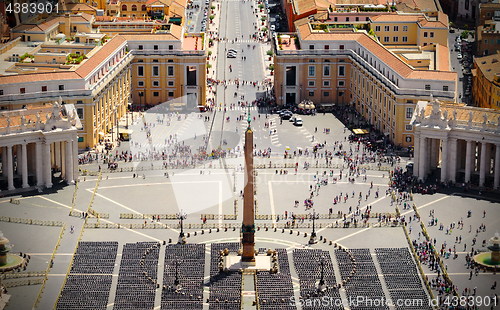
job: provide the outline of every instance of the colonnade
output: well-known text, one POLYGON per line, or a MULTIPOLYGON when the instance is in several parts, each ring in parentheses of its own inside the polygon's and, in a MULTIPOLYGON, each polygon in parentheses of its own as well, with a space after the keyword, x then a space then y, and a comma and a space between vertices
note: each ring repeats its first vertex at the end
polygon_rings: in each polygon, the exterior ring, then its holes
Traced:
POLYGON ((2 166, 2 175, 0 179, 7 182, 7 190, 14 190, 17 185, 26 188, 33 186, 51 188, 53 172, 57 171, 61 171, 61 178, 65 180, 69 183, 73 183, 78 175, 78 141, 74 138, 66 138, 53 140, 37 138, 35 141, 27 141, 7 143, 9 139, 0 143, 2 166), (15 182, 15 180, 20 180, 20 182, 15 182))
POLYGON ((427 178, 428 174, 440 165, 441 171, 440 177, 441 181, 466 182, 476 183, 482 186, 487 184, 487 178, 493 178, 493 187, 498 188, 500 184, 500 143, 492 143, 485 140, 460 139, 446 136, 423 136, 421 133, 420 137, 415 139, 415 153, 414 174, 421 179, 427 178))

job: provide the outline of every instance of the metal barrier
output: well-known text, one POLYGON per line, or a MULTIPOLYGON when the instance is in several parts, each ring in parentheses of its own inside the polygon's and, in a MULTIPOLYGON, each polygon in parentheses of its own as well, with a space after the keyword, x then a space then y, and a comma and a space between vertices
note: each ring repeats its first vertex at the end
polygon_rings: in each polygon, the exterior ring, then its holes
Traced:
MULTIPOLYGON (((49 263, 45 272, 45 275, 43 279, 42 286, 37 297, 33 306, 33 309, 37 308, 38 303, 41 296, 45 287, 46 282, 47 280, 47 276, 50 271, 51 266, 51 262, 54 258, 57 250, 60 244, 60 241, 64 232, 65 228, 65 223, 64 223, 61 229, 61 231, 56 245, 51 257, 49 261, 49 263)), ((64 281, 65 283, 66 279, 66 277, 64 281)))
POLYGON ((1 274, 0 276, 2 280, 9 279, 19 278, 32 277, 43 277, 47 274, 46 273, 45 271, 33 271, 27 272, 23 271, 23 272, 15 272, 1 274))
POLYGON ((7 222, 17 223, 33 225, 46 226, 55 226, 60 227, 64 226, 64 222, 58 221, 49 221, 33 219, 27 219, 10 217, 0 216, 0 221, 7 222))
POLYGON ((170 220, 177 219, 177 215, 175 214, 144 214, 124 213, 120 213, 120 219, 152 219, 153 216, 158 217, 161 219, 170 220))
MULTIPOLYGON (((431 300, 434 300, 435 298, 430 285, 426 277, 420 262, 417 254, 414 248, 405 225, 402 225, 407 241, 409 245, 414 258, 418 267, 419 271, 431 298, 431 300)), ((396 204, 396 209, 399 214, 400 212, 399 207, 396 204)), ((431 305, 433 309, 437 309, 433 302, 431 305)))
POLYGON ((19 286, 34 285, 42 284, 46 281, 43 279, 30 279, 26 280, 14 281, 7 282, 3 282, 3 285, 7 288, 15 287, 19 286))

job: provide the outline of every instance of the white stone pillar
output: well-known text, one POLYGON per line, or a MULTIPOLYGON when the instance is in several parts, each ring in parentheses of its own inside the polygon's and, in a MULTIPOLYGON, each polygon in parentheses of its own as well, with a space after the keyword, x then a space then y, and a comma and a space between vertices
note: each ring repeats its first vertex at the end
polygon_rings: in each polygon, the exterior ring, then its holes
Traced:
POLYGON ((73 139, 73 144, 72 142, 73 148, 73 160, 72 164, 73 174, 73 180, 78 180, 78 137, 76 134, 73 139))
POLYGON ((67 171, 66 165, 66 161, 65 156, 66 158, 66 152, 65 147, 66 149, 66 145, 65 141, 59 141, 61 142, 56 142, 56 144, 60 144, 60 154, 56 156, 60 156, 61 160, 61 167, 60 165, 61 171, 61 177, 62 179, 66 179, 66 169, 67 171))
POLYGON ((486 173, 487 169, 487 166, 489 166, 489 161, 488 163, 486 157, 487 153, 486 148, 487 148, 487 144, 486 142, 482 142, 481 145, 481 156, 480 171, 479 182, 479 186, 483 186, 485 182, 486 173))
POLYGON ((55 155, 54 153, 55 159, 55 165, 60 169, 62 169, 62 162, 61 146, 62 146, 60 142, 55 142, 54 145, 55 145, 54 149, 55 155))
POLYGON ((43 165, 42 156, 43 158, 42 151, 42 144, 39 140, 37 143, 36 141, 36 177, 37 183, 36 181, 37 186, 42 186, 43 184, 43 172, 42 174, 43 169, 43 165))
POLYGON ((48 189, 52 187, 52 176, 51 165, 52 161, 51 150, 51 143, 46 142, 44 145, 44 154, 43 159, 44 169, 45 185, 48 189))
POLYGON ((9 190, 14 190, 15 188, 13 184, 13 161, 12 150, 12 146, 8 145, 10 146, 7 146, 7 156, 8 160, 7 167, 8 189, 9 190))
POLYGON ((2 174, 5 178, 7 175, 7 161, 8 163, 7 154, 7 147, 2 147, 2 174))
POLYGON ((449 159, 450 157, 448 172, 449 170, 449 179, 453 182, 457 181, 456 180, 457 160, 457 139, 452 138, 451 140, 450 138, 450 148, 448 153, 450 154, 449 159))
POLYGON ((29 187, 28 180, 28 158, 27 147, 26 143, 25 143, 21 145, 22 147, 22 157, 21 161, 22 181, 22 186, 23 188, 27 188, 29 187))
POLYGON ((466 141, 467 145, 466 150, 465 169, 465 181, 466 183, 470 181, 471 173, 472 155, 472 145, 473 141, 466 141))
POLYGON ((423 180, 425 178, 426 174, 426 170, 427 152, 426 147, 427 149, 427 142, 425 136, 421 135, 420 139, 419 166, 419 179, 423 180))
POLYGON ((500 183, 500 144, 496 144, 495 151, 495 157, 494 176, 494 188, 496 189, 499 187, 500 183))
POLYGON ((71 139, 67 141, 66 142, 65 151, 66 151, 65 155, 66 171, 66 182, 69 184, 74 183, 73 176, 72 161, 73 163, 72 154, 73 150, 72 143, 71 139))
POLYGON ((445 182, 447 181, 449 162, 449 156, 448 139, 443 139, 442 142, 441 164, 441 182, 445 182))
POLYGON ((419 157, 420 147, 420 135, 416 134, 414 136, 414 159, 413 157, 414 162, 413 175, 418 177, 419 175, 419 163, 420 155, 419 157))

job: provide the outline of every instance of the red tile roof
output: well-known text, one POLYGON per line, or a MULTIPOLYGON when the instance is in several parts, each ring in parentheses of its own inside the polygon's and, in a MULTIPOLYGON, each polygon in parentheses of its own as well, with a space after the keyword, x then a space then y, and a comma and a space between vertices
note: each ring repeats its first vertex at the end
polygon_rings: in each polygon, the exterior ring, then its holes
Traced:
POLYGON ((75 71, 60 71, 58 72, 52 72, 24 74, 3 76, 0 76, 0 85, 11 84, 21 84, 25 83, 45 81, 52 80, 63 80, 82 79, 75 71))
POLYGON ((96 52, 86 60, 77 68, 75 72, 84 79, 89 74, 97 67, 117 49, 126 42, 125 37, 117 35, 106 43, 96 52))

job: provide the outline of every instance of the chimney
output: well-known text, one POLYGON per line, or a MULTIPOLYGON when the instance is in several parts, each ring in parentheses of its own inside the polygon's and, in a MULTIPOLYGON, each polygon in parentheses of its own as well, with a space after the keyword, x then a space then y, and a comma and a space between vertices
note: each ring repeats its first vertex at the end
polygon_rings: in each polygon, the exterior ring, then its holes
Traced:
POLYGON ((65 28, 64 33, 67 36, 65 37, 70 37, 71 35, 71 29, 70 14, 68 13, 66 13, 64 19, 65 28))

